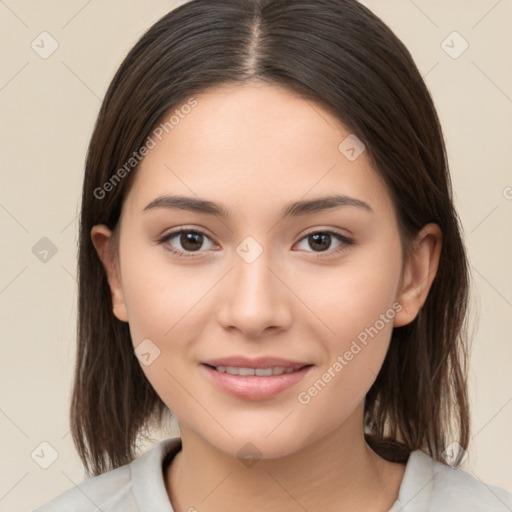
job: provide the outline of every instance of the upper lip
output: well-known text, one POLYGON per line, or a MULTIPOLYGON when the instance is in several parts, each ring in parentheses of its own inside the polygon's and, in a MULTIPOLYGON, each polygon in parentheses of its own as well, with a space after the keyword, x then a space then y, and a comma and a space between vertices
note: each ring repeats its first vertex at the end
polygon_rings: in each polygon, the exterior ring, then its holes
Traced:
POLYGON ((233 357, 228 357, 208 360, 203 362, 204 364, 216 367, 219 366, 225 366, 241 368, 251 368, 258 369, 276 367, 281 367, 285 368, 306 366, 312 364, 306 362, 294 361, 273 357, 263 357, 252 359, 240 356, 233 357))

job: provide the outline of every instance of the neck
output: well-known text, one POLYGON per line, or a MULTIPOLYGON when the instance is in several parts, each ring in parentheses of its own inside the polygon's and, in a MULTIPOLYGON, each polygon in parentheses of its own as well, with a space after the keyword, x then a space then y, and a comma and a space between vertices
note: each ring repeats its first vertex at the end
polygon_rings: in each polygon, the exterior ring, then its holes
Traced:
POLYGON ((387 512, 396 500, 406 465, 386 461, 377 455, 365 442, 361 414, 349 420, 339 429, 287 456, 273 459, 261 459, 253 464, 245 464, 239 459, 219 450, 187 428, 180 427, 182 449, 167 468, 166 479, 166 489, 175 512, 211 512, 222 510, 227 512, 252 509, 273 512, 295 509, 316 510, 364 510, 368 512, 387 512))

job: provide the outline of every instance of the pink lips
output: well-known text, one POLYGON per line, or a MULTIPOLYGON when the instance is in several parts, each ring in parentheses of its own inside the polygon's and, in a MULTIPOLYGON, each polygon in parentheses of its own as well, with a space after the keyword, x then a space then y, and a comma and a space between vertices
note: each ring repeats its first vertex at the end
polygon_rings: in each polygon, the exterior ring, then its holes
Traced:
POLYGON ((287 360, 271 357, 264 357, 252 360, 242 357, 231 357, 206 361, 201 365, 202 371, 206 371, 206 376, 217 386, 224 391, 240 398, 251 400, 261 400, 273 397, 300 381, 313 366, 309 363, 287 360), (228 367, 261 369, 268 368, 296 368, 293 372, 267 376, 249 375, 234 375, 218 371, 214 368, 219 366, 228 367))

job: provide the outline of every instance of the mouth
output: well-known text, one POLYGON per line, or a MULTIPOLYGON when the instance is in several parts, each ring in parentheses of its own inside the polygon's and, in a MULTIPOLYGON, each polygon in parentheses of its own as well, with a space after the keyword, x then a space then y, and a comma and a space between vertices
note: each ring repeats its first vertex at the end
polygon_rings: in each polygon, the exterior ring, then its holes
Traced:
POLYGON ((266 377, 279 375, 292 373, 300 370, 305 367, 313 365, 299 365, 287 367, 280 367, 278 366, 263 368, 241 367, 227 366, 218 365, 220 366, 206 365, 218 372, 241 376, 257 376, 266 377))
POLYGON ((215 388, 238 398, 246 400, 263 400, 272 398, 293 387, 304 378, 314 366, 313 364, 282 362, 280 366, 260 361, 256 364, 242 363, 246 366, 235 366, 218 364, 202 363, 200 367, 209 381, 215 388))

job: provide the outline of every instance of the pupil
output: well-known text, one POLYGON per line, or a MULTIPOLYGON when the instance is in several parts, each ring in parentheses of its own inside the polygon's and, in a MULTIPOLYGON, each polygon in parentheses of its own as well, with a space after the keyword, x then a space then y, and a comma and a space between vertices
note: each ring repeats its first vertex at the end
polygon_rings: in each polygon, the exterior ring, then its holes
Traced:
MULTIPOLYGON (((321 249, 326 249, 329 247, 330 243, 330 235, 321 233, 319 234, 310 235, 310 239, 312 239, 316 242, 318 242, 321 238, 323 241, 322 247, 319 248, 321 249)), ((312 247, 313 249, 314 247, 314 243, 312 247)))
POLYGON ((181 235, 180 242, 185 249, 192 251, 196 250, 200 248, 202 244, 202 234, 193 232, 189 232, 181 235), (196 244, 194 247, 194 243, 196 244))

